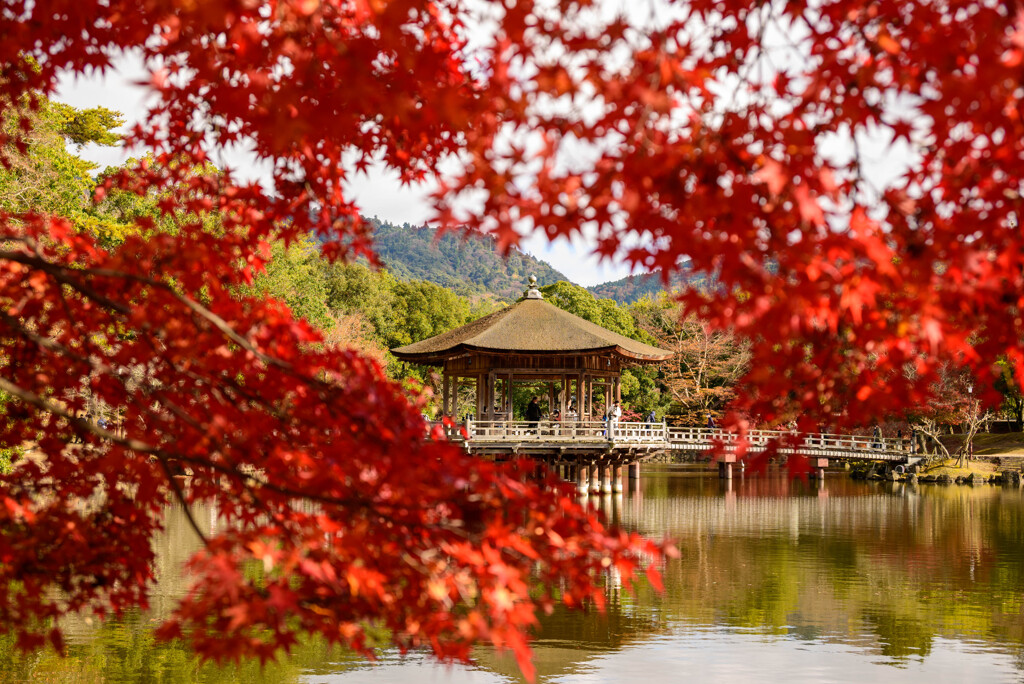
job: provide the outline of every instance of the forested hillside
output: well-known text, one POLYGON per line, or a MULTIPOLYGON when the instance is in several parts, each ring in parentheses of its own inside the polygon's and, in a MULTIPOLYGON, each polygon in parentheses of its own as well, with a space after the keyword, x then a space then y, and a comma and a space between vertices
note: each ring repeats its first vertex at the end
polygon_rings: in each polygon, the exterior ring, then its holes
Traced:
MULTIPOLYGON (((646 296, 657 297, 661 292, 665 291, 660 270, 652 273, 633 275, 617 280, 594 285, 587 288, 597 299, 612 299, 621 304, 629 304, 638 301, 646 296)), ((667 290, 672 291, 685 287, 701 287, 705 281, 704 276, 694 276, 685 266, 671 276, 671 287, 667 290)))
POLYGON ((568 279, 548 264, 514 248, 505 259, 498 250, 493 238, 477 236, 464 239, 460 234, 448 233, 438 240, 433 229, 408 225, 396 226, 374 217, 371 221, 374 225, 374 238, 377 251, 387 270, 400 280, 421 280, 438 284, 464 296, 490 293, 506 301, 513 301, 521 296, 527 285, 527 278, 534 274, 542 285, 568 279))

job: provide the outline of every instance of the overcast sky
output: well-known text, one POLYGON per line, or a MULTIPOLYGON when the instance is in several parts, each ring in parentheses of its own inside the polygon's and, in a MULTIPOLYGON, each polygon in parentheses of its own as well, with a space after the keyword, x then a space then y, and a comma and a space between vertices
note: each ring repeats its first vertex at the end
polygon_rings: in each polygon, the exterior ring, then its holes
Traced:
MULTIPOLYGON (((80 108, 102 106, 121 112, 129 125, 141 118, 146 109, 147 89, 138 83, 147 80, 140 60, 123 59, 116 70, 108 72, 105 76, 69 77, 61 80, 55 99, 80 108)), ((394 176, 377 171, 351 182, 352 195, 359 204, 365 216, 376 217, 394 224, 422 225, 429 216, 429 208, 424 199, 426 192, 424 188, 402 187, 394 176)), ((521 244, 523 250, 548 262, 574 282, 584 285, 593 285, 629 275, 626 265, 607 262, 601 266, 582 237, 572 243, 563 239, 551 244, 542 232, 537 232, 521 244)), ((254 156, 242 150, 229 150, 214 160, 220 164, 230 166, 241 178, 256 178, 262 173, 254 156)), ((102 148, 91 144, 81 152, 83 156, 103 166, 121 163, 128 155, 126 151, 102 148)))

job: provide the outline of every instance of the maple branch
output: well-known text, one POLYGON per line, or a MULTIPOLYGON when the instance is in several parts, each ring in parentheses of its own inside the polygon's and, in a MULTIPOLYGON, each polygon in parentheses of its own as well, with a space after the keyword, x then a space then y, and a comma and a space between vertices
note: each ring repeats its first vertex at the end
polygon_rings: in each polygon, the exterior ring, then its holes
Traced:
POLYGON ((156 457, 176 498, 182 506, 183 511, 190 526, 196 534, 205 548, 210 544, 208 539, 200 528, 190 509, 190 505, 185 496, 185 495, 171 470, 167 461, 168 460, 158 454, 156 457))
POLYGON ((163 291, 211 324, 226 337, 268 365, 277 367, 310 384, 319 385, 328 384, 317 378, 296 372, 294 365, 263 352, 237 332, 222 318, 206 307, 172 288, 168 283, 146 276, 110 269, 84 268, 86 269, 75 269, 75 273, 82 273, 98 277, 119 278, 145 284, 163 291))
MULTIPOLYGON (((197 302, 177 292, 165 282, 148 277, 112 269, 92 268, 73 269, 48 261, 36 252, 37 256, 33 257, 22 252, 10 251, 1 251, 0 260, 4 259, 34 267, 49 274, 59 282, 74 288, 86 296, 123 315, 129 315, 131 310, 125 305, 115 302, 100 294, 80 280, 70 277, 71 273, 98 277, 128 280, 148 285, 166 292, 193 312, 208 322, 229 339, 267 364, 276 366, 290 372, 295 372, 292 364, 276 358, 261 351, 237 332, 219 316, 197 302)), ((306 378, 315 383, 315 378, 306 378)))
POLYGON ((87 357, 77 353, 63 345, 53 340, 38 334, 21 324, 19 320, 0 310, 0 320, 6 323, 13 329, 17 331, 31 341, 43 348, 84 364, 92 365, 92 361, 87 357))
POLYGON ((80 418, 58 405, 43 398, 38 395, 0 377, 0 389, 48 413, 64 418, 78 427, 103 439, 120 445, 133 451, 148 454, 157 454, 161 453, 158 448, 135 439, 123 438, 85 419, 80 418))
MULTIPOLYGON (((356 504, 355 500, 317 495, 310 492, 274 485, 267 481, 258 479, 238 469, 237 464, 222 467, 210 460, 188 457, 159 448, 134 439, 122 438, 90 421, 78 417, 60 406, 0 377, 0 388, 48 413, 64 418, 74 425, 99 437, 137 452, 151 455, 157 458, 177 498, 186 510, 191 525, 205 545, 208 541, 192 518, 188 508, 188 502, 170 470, 167 460, 171 458, 213 470, 233 477, 262 508, 269 510, 251 484, 258 483, 260 487, 283 496, 342 507, 356 504)), ((86 363, 95 370, 100 370, 119 378, 119 374, 111 372, 110 366, 90 358, 82 357, 56 342, 27 330, 10 316, 0 311, 0 319, 12 324, 23 334, 40 346, 86 363)), ((161 393, 157 392, 151 396, 173 415, 197 431, 202 431, 204 426, 192 418, 180 407, 161 393)), ((359 505, 364 508, 376 508, 370 501, 358 500, 359 505)), ((206 380, 193 373, 194 379, 206 380)))
POLYGON ((87 297, 118 313, 127 316, 132 311, 126 306, 116 302, 101 294, 79 280, 70 277, 70 273, 85 273, 87 269, 73 269, 53 263, 40 256, 33 257, 22 252, 2 251, 0 255, 0 260, 8 260, 28 266, 31 266, 50 275, 59 283, 69 286, 77 290, 87 297))

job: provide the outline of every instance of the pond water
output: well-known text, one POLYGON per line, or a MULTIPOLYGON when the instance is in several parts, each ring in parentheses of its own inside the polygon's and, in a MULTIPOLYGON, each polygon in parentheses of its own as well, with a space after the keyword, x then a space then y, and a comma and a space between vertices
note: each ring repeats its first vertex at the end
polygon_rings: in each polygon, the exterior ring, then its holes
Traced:
MULTIPOLYGON (((691 471, 645 471, 637 490, 595 499, 611 517, 628 528, 675 539, 682 555, 664 566, 666 590, 660 595, 643 586, 633 595, 611 583, 609 609, 605 615, 558 611, 544 618, 534 652, 540 682, 671 682, 686 679, 703 682, 1024 682, 1024 496, 1021 489, 853 482, 840 473, 821 483, 793 481, 782 475, 737 479, 730 483, 691 471)), ((107 625, 68 622, 70 656, 62 659, 48 652, 21 659, 0 642, 0 681, 55 682, 299 682, 320 683, 449 682, 482 684, 522 681, 511 658, 478 648, 476 666, 439 667, 424 655, 386 651, 373 663, 315 642, 304 644, 288 659, 263 669, 254 663, 228 668, 201 667, 183 646, 153 643, 150 630, 185 588, 176 569, 197 543, 179 510, 161 540, 160 581, 151 615, 134 615, 107 625)), ((199 511, 210 525, 217 524, 214 512, 199 511)))

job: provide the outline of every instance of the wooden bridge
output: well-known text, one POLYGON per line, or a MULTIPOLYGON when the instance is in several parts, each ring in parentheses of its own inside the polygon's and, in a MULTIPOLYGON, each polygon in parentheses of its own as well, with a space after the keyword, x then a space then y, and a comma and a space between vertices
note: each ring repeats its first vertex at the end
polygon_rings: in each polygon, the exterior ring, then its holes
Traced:
MULTIPOLYGON (((738 446, 738 435, 719 428, 668 427, 663 423, 619 422, 610 427, 603 421, 540 421, 533 423, 522 421, 478 421, 470 420, 451 433, 452 440, 463 442, 468 450, 493 452, 496 448, 508 453, 527 453, 551 450, 630 449, 637 451, 709 451, 720 445, 726 452, 735 452, 738 446)), ((776 430, 751 430, 746 435, 748 452, 758 453, 767 448, 770 442, 797 436, 799 443, 778 447, 777 453, 827 458, 903 462, 911 456, 908 440, 822 433, 798 433, 776 430)))
MULTIPOLYGON (((726 478, 732 477, 731 464, 736 462, 740 442, 736 434, 717 428, 677 428, 661 423, 617 422, 610 426, 603 421, 468 421, 449 430, 449 439, 462 443, 468 452, 493 457, 528 455, 559 469, 566 468, 565 477, 576 480, 582 490, 621 491, 621 466, 633 467, 650 456, 671 451, 708 452, 718 447, 720 475, 726 478)), ((753 430, 746 434, 746 453, 762 453, 772 442, 779 442, 775 448, 779 455, 799 455, 814 459, 813 465, 820 476, 831 461, 866 460, 908 465, 919 460, 909 449, 909 440, 823 433, 800 433, 772 430, 753 430)))

